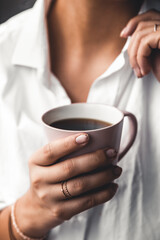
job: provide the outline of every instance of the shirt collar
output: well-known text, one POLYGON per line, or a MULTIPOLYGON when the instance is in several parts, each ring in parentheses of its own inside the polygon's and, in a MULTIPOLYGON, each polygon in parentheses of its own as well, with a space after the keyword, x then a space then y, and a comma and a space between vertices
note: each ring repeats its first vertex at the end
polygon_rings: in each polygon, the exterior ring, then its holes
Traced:
POLYGON ((39 69, 39 68, 44 69, 50 64, 49 61, 48 41, 47 34, 46 21, 46 17, 51 1, 52 0, 37 0, 33 8, 29 10, 30 12, 28 17, 25 21, 23 28, 19 34, 17 42, 12 59, 12 63, 15 65, 19 65, 39 69))

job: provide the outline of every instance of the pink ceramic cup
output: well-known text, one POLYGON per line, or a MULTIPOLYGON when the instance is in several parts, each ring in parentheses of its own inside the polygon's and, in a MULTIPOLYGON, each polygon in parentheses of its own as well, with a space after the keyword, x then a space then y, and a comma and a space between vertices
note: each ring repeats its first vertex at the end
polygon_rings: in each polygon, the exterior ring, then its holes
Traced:
POLYGON ((126 154, 134 142, 136 136, 137 130, 137 121, 134 115, 128 112, 120 110, 114 107, 103 104, 87 103, 76 103, 74 104, 66 105, 61 107, 55 108, 50 110, 43 115, 42 118, 43 125, 49 141, 54 141, 58 139, 63 138, 76 133, 80 133, 84 132, 89 134, 89 138, 90 138, 89 142, 86 146, 79 150, 67 156, 68 158, 95 151, 99 149, 111 148, 115 149, 118 153, 117 160, 118 161, 126 154), (64 130, 56 128, 50 126, 50 124, 56 121, 66 119, 72 119, 70 118, 94 119, 102 121, 111 123, 111 126, 106 127, 98 129, 82 131, 64 130), (128 118, 130 126, 128 130, 128 141, 123 149, 120 148, 120 144, 123 125, 123 121, 125 117, 128 118))

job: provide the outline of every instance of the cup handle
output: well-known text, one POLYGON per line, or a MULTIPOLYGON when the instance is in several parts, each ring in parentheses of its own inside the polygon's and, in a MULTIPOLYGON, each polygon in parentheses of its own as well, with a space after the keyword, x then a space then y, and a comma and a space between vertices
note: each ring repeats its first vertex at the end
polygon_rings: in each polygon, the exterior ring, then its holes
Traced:
POLYGON ((127 144, 124 148, 124 149, 121 150, 118 157, 118 161, 120 161, 128 151, 133 144, 135 140, 137 133, 137 124, 138 126, 136 118, 133 114, 126 111, 121 111, 124 113, 124 117, 128 117, 129 119, 129 123, 130 135, 129 140, 127 144))

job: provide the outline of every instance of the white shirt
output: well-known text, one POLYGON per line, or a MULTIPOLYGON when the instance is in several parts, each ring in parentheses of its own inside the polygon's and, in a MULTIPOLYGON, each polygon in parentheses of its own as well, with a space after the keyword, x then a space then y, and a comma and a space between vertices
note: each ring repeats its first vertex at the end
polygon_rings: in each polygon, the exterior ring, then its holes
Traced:
MULTIPOLYGON (((107 203, 94 208, 77 215, 70 220, 53 229, 50 234, 49 239, 60 240, 160 240, 160 126, 159 122, 160 118, 160 85, 151 73, 142 79, 137 79, 134 74, 129 64, 127 52, 127 43, 121 53, 112 64, 107 71, 94 81, 89 91, 87 102, 93 102, 111 104, 124 110, 128 110, 136 115, 138 122, 138 132, 136 140, 133 146, 120 163, 120 165, 123 169, 123 174, 117 181, 119 185, 119 189, 115 197, 107 203)), ((12 204, 15 200, 26 192, 29 187, 29 182, 28 159, 35 151, 45 145, 47 141, 41 125, 41 115, 50 108, 72 103, 59 81, 49 70, 48 44, 44 16, 44 0, 38 0, 34 7, 14 17, 0 26, 0 207, 1 209, 8 205, 12 204)))

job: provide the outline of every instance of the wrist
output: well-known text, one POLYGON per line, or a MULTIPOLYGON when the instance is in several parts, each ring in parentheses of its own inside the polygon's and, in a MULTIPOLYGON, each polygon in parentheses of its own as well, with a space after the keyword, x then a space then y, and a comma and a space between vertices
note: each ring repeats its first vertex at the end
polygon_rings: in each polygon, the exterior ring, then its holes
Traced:
POLYGON ((49 230, 45 221, 44 213, 40 207, 35 206, 34 201, 33 201, 28 193, 27 192, 24 196, 17 200, 16 204, 12 208, 12 231, 14 235, 17 240, 21 240, 25 239, 21 235, 28 236, 28 240, 31 238, 36 239, 44 238, 41 236, 46 236, 49 230), (23 235, 19 234, 20 231, 23 235), (42 219, 41 215, 42 216, 44 217, 42 219), (13 223, 14 220, 14 225, 13 223))
POLYGON ((0 212, 0 239, 11 240, 16 240, 12 237, 11 226, 11 221, 10 217, 11 211, 10 205, 9 207, 7 207, 1 211, 0 212))
POLYGON ((10 235, 12 240, 43 240, 47 237, 37 238, 32 238, 27 236, 23 234, 19 228, 19 226, 17 224, 15 213, 15 209, 16 203, 12 205, 11 208, 11 218, 10 233, 11 233, 10 235))

